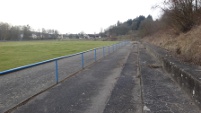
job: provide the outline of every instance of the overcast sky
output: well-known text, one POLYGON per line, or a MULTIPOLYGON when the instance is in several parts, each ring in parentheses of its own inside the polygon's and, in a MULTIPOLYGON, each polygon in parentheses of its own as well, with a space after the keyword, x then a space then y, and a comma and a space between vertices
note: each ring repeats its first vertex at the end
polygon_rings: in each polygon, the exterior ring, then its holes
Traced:
POLYGON ((61 33, 77 33, 81 32, 90 33, 100 33, 101 29, 105 29, 111 25, 115 24, 118 20, 122 23, 128 19, 133 19, 140 15, 148 16, 150 13, 154 18, 158 18, 160 14, 160 11, 155 9, 155 10, 151 9, 152 6, 158 4, 163 0, 0 0, 1 5, 0 8, 0 22, 7 22, 12 25, 25 25, 29 24, 33 29, 37 30, 42 28, 49 29, 57 29, 61 33))

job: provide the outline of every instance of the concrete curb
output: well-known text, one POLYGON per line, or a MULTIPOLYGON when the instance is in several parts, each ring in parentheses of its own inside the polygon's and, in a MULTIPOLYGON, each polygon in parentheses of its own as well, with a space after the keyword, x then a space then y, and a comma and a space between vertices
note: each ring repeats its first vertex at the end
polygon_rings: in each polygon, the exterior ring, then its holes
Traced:
POLYGON ((160 48, 155 46, 148 43, 143 43, 149 53, 156 57, 160 61, 163 68, 163 69, 169 73, 170 73, 172 79, 179 84, 179 85, 190 97, 199 107, 201 110, 201 67, 200 67, 182 62, 176 59, 177 58, 170 57, 172 56, 168 54, 168 52, 163 49, 160 48))

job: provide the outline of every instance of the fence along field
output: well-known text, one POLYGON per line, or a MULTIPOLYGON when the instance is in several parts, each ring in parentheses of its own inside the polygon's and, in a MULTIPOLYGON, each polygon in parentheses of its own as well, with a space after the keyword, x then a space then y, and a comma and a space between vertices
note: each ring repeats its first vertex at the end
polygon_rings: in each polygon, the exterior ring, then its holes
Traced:
POLYGON ((0 71, 3 71, 8 69, 17 67, 25 65, 32 63, 38 62, 49 59, 66 55, 72 54, 83 51, 98 47, 111 45, 112 44, 116 43, 118 42, 106 41, 24 41, 22 42, 0 42, 0 71))
MULTIPOLYGON (((1 77, 0 82, 0 90, 1 88, 0 96, 1 94, 0 103, 0 113, 3 112, 8 112, 12 111, 12 108, 16 108, 18 105, 22 105, 28 101, 33 96, 41 93, 49 88, 54 86, 60 82, 71 76, 77 72, 81 70, 100 59, 105 57, 121 48, 130 42, 123 42, 117 43, 109 46, 99 47, 99 48, 95 48, 82 52, 48 60, 40 62, 26 66, 21 67, 0 72, 1 77)), ((84 42, 82 50, 85 46, 89 46, 89 44, 95 45, 94 43, 90 42, 84 42)), ((102 45, 104 45, 108 43, 114 43, 112 42, 108 42, 104 44, 102 45)), ((99 45, 97 43, 96 47, 99 45)), ((78 49, 81 50, 81 48, 78 49)), ((81 43, 76 43, 79 44, 81 43)))

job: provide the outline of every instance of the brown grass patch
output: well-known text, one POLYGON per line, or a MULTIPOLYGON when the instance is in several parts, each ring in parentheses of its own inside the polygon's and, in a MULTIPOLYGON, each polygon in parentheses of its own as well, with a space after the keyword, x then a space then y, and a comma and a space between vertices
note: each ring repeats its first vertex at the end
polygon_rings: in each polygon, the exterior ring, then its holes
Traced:
POLYGON ((177 55, 185 61, 192 62, 192 63, 201 65, 201 26, 196 26, 190 31, 186 33, 180 33, 179 35, 175 33, 174 32, 174 31, 170 29, 171 30, 164 31, 160 31, 153 35, 148 37, 145 37, 143 40, 148 42, 166 49, 172 52, 177 55))

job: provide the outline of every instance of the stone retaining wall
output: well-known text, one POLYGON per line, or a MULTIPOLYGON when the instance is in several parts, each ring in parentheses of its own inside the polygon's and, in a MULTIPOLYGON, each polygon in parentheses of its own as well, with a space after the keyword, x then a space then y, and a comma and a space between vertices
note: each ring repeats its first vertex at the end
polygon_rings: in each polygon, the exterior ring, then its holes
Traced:
POLYGON ((201 67, 179 61, 178 59, 171 57, 171 55, 165 50, 155 46, 147 43, 143 43, 143 44, 149 52, 160 60, 161 64, 165 70, 169 73, 170 73, 171 77, 172 78, 179 84, 181 88, 187 92, 190 97, 194 100, 197 105, 201 108, 201 67))

